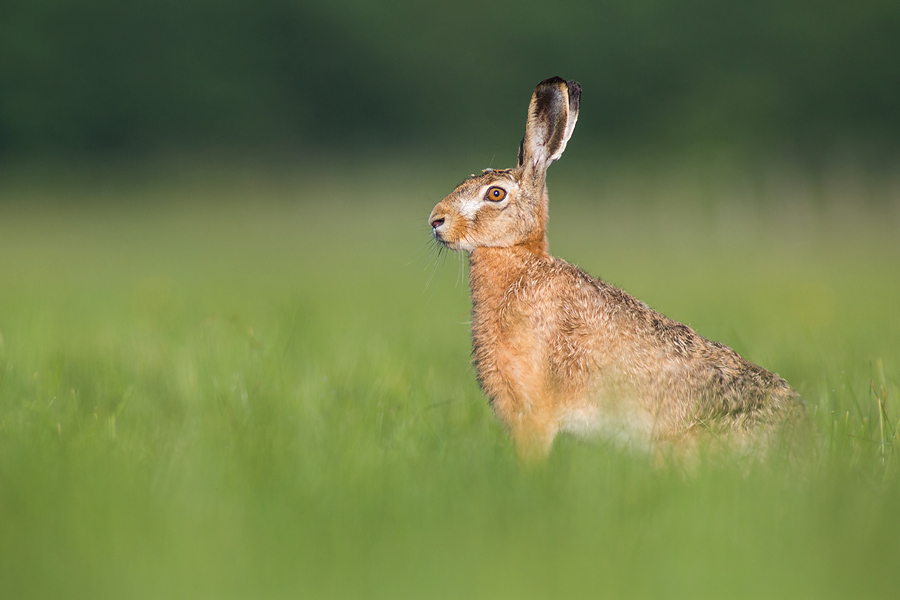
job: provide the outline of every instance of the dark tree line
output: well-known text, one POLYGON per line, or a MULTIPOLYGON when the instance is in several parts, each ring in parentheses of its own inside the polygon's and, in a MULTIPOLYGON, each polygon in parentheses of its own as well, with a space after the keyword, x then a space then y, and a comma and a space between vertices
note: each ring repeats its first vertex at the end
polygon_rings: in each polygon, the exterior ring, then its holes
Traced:
POLYGON ((410 0, 376 3, 360 0, 5 0, 0 6, 0 153, 6 156, 41 152, 98 154, 183 147, 294 148, 432 144, 474 135, 488 137, 521 125, 525 100, 536 81, 555 74, 580 80, 585 90, 580 136, 585 139, 620 141, 722 139, 739 143, 784 138, 811 145, 849 140, 896 145, 900 137, 900 4, 894 0, 763 0, 728 2, 717 0, 587 0, 425 3, 410 0))

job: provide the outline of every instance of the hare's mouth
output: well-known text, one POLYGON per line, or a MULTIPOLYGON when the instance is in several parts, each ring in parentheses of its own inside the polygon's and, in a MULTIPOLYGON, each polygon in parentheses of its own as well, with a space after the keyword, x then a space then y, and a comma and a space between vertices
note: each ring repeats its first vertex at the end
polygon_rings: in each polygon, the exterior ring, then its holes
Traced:
POLYGON ((446 231, 439 231, 436 227, 432 231, 433 238, 444 247, 456 251, 465 250, 469 251, 472 249, 465 239, 448 239, 446 231))
POLYGON ((452 241, 445 238, 443 233, 434 228, 432 231, 432 234, 435 240, 445 247, 456 250, 456 243, 452 241))

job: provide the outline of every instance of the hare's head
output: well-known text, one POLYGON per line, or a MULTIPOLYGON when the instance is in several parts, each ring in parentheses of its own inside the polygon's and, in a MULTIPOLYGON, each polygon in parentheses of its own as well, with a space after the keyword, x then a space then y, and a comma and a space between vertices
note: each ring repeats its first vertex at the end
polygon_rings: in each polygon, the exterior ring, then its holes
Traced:
POLYGON ((525 135, 519 148, 517 166, 511 169, 496 170, 487 169, 480 175, 466 180, 435 206, 429 218, 434 237, 444 245, 453 249, 471 251, 478 247, 508 247, 518 245, 530 246, 539 251, 546 251, 547 194, 545 173, 550 164, 561 156, 572 133, 578 116, 581 89, 577 82, 554 77, 537 85, 529 106, 525 135))

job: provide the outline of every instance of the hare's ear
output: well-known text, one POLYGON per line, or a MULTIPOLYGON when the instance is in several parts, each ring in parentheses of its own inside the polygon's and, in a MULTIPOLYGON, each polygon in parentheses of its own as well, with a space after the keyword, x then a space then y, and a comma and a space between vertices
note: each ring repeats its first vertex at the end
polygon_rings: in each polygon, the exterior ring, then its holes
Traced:
POLYGON ((573 132, 577 120, 580 102, 581 86, 575 81, 566 81, 559 77, 554 77, 538 83, 529 106, 525 135, 519 149, 518 158, 518 166, 526 165, 542 170, 546 169, 552 162, 560 158, 573 132))

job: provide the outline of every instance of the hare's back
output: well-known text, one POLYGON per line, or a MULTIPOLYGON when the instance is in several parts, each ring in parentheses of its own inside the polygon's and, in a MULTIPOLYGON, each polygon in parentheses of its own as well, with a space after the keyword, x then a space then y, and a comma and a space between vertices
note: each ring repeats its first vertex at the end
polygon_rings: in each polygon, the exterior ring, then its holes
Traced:
POLYGON ((573 265, 555 260, 558 315, 557 341, 553 346, 560 354, 554 362, 566 366, 569 372, 591 373, 591 381, 584 382, 587 388, 609 387, 611 378, 618 387, 629 387, 642 405, 653 410, 671 411, 686 419, 713 419, 750 424, 779 419, 780 415, 795 412, 802 403, 798 395, 780 376, 745 359, 728 346, 705 338, 690 327, 665 316, 626 292, 586 273, 573 265))

